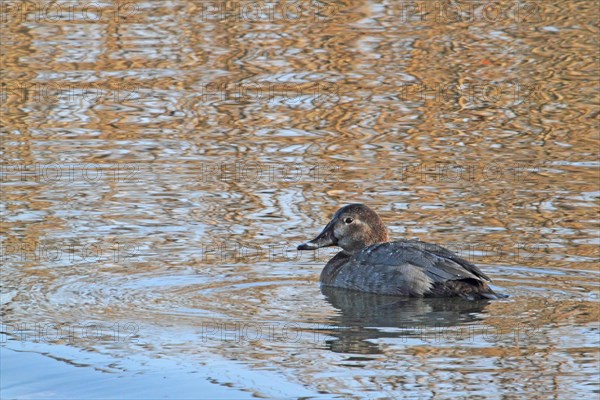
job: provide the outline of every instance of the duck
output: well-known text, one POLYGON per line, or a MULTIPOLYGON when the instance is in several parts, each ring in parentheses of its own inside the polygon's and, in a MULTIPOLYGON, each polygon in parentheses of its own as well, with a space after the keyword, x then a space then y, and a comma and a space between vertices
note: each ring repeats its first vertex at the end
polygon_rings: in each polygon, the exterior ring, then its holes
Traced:
POLYGON ((386 226, 378 214, 366 205, 357 203, 347 205, 339 209, 319 235, 312 240, 299 245, 297 249, 301 251, 337 246, 342 249, 325 266, 320 275, 321 286, 340 288, 382 295, 409 297, 460 297, 471 300, 497 299, 507 297, 492 290, 488 284, 492 280, 475 265, 442 246, 413 239, 390 241, 386 226))

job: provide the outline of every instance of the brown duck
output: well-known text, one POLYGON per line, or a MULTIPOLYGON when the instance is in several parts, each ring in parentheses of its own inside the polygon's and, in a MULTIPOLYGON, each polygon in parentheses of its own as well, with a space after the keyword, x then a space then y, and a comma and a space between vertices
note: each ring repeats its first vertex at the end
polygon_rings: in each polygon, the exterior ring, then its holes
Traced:
POLYGON ((338 210, 322 232, 314 239, 298 246, 298 250, 313 250, 324 247, 337 246, 343 248, 326 265, 321 273, 320 280, 322 285, 385 295, 421 297, 462 297, 470 299, 495 299, 507 296, 493 292, 487 283, 492 281, 473 264, 441 246, 415 240, 402 240, 390 242, 386 227, 376 212, 362 204, 350 204, 338 210))

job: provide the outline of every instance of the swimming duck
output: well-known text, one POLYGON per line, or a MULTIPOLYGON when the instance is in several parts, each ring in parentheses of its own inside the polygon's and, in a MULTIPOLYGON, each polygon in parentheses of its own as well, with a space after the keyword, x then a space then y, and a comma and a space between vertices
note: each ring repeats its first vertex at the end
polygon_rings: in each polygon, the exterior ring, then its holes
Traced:
POLYGON ((386 227, 377 213, 364 204, 350 204, 338 210, 320 234, 314 239, 298 246, 298 250, 315 250, 322 247, 337 246, 343 248, 325 266, 320 276, 321 285, 385 295, 419 297, 463 297, 469 299, 497 299, 505 296, 494 292, 485 282, 491 282, 489 277, 479 270, 476 266, 447 249, 437 245, 415 240, 401 240, 390 242, 386 227))

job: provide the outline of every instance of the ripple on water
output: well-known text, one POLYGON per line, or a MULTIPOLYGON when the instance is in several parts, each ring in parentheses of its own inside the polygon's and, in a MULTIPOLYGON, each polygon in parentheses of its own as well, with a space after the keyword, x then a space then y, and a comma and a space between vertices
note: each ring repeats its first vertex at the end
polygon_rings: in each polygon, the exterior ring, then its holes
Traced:
POLYGON ((596 398, 598 329, 597 154, 596 98, 597 3, 558 0, 553 2, 490 2, 490 7, 443 2, 415 2, 415 7, 404 7, 402 2, 297 2, 257 22, 231 16, 238 5, 228 2, 221 11, 204 2, 135 2, 135 7, 119 9, 129 16, 115 19, 109 3, 99 5, 98 20, 72 17, 65 7, 61 18, 47 19, 32 10, 25 21, 10 12, 3 18, 4 61, 2 180, 1 321, 11 329, 2 340, 2 393, 9 397, 121 397, 234 397, 417 398, 487 396, 507 392, 515 397, 596 398), (316 280, 330 253, 295 255, 295 245, 317 235, 337 207, 350 202, 365 202, 380 212, 395 237, 416 238, 466 251, 494 280, 494 289, 511 297, 486 304, 428 300, 370 299, 362 295, 322 294, 316 280), (46 342, 23 340, 16 327, 38 323, 104 326, 105 334, 70 340, 51 334, 46 342), (60 180, 35 168, 52 164, 63 166, 60 180), (46 245, 59 246, 58 258, 38 250, 46 245), (89 246, 103 250, 100 258, 81 252, 89 246), (254 166, 236 175, 237 166, 254 166), (213 246, 228 246, 220 255, 213 246))

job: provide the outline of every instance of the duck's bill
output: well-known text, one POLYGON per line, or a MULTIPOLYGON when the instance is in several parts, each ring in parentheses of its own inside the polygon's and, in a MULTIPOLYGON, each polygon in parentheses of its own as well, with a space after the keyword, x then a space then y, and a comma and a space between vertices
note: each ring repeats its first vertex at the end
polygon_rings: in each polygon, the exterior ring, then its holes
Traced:
POLYGON ((315 250, 319 248, 331 246, 335 246, 337 243, 337 239, 333 232, 333 224, 329 223, 325 228, 316 238, 308 242, 302 244, 297 247, 298 250, 315 250))

